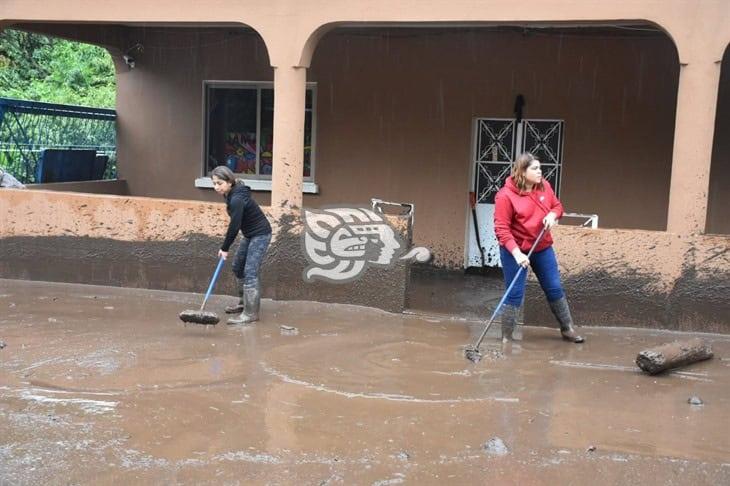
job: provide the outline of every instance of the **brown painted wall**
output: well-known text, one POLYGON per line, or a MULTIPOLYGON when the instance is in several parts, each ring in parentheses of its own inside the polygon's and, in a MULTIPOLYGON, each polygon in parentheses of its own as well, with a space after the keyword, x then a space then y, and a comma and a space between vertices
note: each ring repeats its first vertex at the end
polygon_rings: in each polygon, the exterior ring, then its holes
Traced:
MULTIPOLYGON (((678 66, 675 49, 667 36, 617 36, 604 33, 549 35, 471 30, 377 29, 351 30, 337 29, 324 37, 316 50, 307 80, 318 82, 317 179, 321 194, 305 196, 305 206, 367 201, 371 196, 416 203, 415 243, 433 248, 439 266, 458 267, 462 264, 473 116, 511 116, 516 93, 526 96, 525 117, 566 119, 562 199, 568 211, 599 213, 602 227, 664 229, 666 224, 678 66)), ((188 29, 154 28, 123 28, 129 45, 139 42, 146 46, 134 70, 118 70, 119 170, 132 195, 218 201, 214 191, 192 187, 202 165, 202 83, 203 79, 270 81, 273 75, 262 39, 252 31, 238 28, 188 29)), ((722 206, 728 192, 713 190, 710 215, 722 206)), ((256 192, 257 201, 269 205, 269 192, 256 192)), ((718 136, 730 124, 718 117, 718 136)), ((725 177, 712 178, 715 185, 725 177)))
MULTIPOLYGON (((315 9, 307 2, 278 2, 250 0, 243 9, 238 0, 221 0, 205 2, 127 0, 123 6, 85 0, 58 2, 30 0, 4 2, 0 11, 0 28, 20 18, 24 22, 74 22, 107 27, 112 24, 145 25, 150 35, 165 26, 228 25, 234 22, 251 26, 264 36, 271 64, 281 70, 278 80, 288 86, 298 86, 300 68, 308 66, 321 36, 336 26, 377 24, 409 26, 526 25, 534 30, 550 25, 610 25, 628 36, 644 36, 647 25, 655 25, 675 41, 682 67, 681 88, 678 96, 672 186, 668 209, 668 228, 683 233, 695 233, 705 228, 712 136, 719 71, 717 64, 730 40, 730 4, 724 0, 641 0, 627 2, 546 0, 478 2, 471 0, 433 1, 426 5, 419 1, 353 0, 326 3, 315 9)), ((290 200, 299 205, 301 194, 292 195, 285 188, 299 189, 299 183, 290 186, 291 174, 280 170, 275 198, 277 204, 290 200)), ((296 154, 300 136, 278 132, 277 158, 283 162, 280 153, 296 154)), ((184 51, 197 61, 203 50, 213 48, 220 52, 220 44, 203 42, 199 35, 197 46, 178 44, 164 49, 184 51)), ((299 121, 297 96, 289 102, 279 104, 277 121, 285 127, 290 116, 299 121)), ((617 100, 622 106, 633 89, 624 85, 620 95, 605 100, 613 111, 617 100)), ((609 151, 615 152, 616 140, 624 138, 625 131, 604 130, 603 136, 614 141, 609 151)), ((623 199, 634 199, 637 187, 625 194, 621 185, 616 191, 623 199)), ((636 91, 641 93, 646 86, 643 74, 637 80, 636 91)), ((429 74, 449 56, 425 67, 429 74)), ((614 54, 595 45, 589 53, 614 54)), ((503 60, 506 54, 490 50, 491 57, 503 60)), ((295 155, 290 167, 299 167, 301 159, 295 155)), ((652 201, 641 201, 635 207, 653 206, 652 201)), ((595 109, 591 112, 602 118, 607 112, 595 109)), ((629 173, 626 180, 646 180, 629 173)), ((470 54, 469 46, 462 46, 461 55, 470 54)), ((155 78, 164 81, 164 72, 156 72, 155 78)), ((602 58, 600 65, 612 65, 609 60, 602 58)), ((556 52, 562 53, 562 39, 556 52)), ((347 66, 348 60, 342 59, 339 64, 347 66)), ((591 100, 589 107, 601 106, 591 100)), ((610 72, 621 76, 622 69, 610 72)), ((642 227, 653 223, 641 220, 642 227)), ((635 167, 642 162, 628 161, 635 167)), ((539 46, 530 52, 540 52, 539 46)), ((618 158, 626 157, 622 150, 618 158)), ((658 156, 654 151, 651 160, 658 156)))
POLYGON ((730 207, 730 78, 730 48, 728 48, 723 57, 716 118, 708 200, 707 233, 730 234, 730 221, 728 207, 730 207))
MULTIPOLYGON (((386 31, 373 29, 353 32, 337 30, 320 40, 307 80, 318 82, 317 181, 322 193, 305 197, 305 206, 367 201, 371 196, 416 203, 415 242, 433 248, 437 265, 457 267, 462 264, 473 116, 510 116, 517 93, 526 95, 525 117, 566 119, 566 134, 562 197, 570 211, 599 213, 602 226, 631 228, 664 229, 666 222, 678 66, 674 47, 667 37, 623 38, 601 34, 590 36, 527 35, 508 32, 402 29, 386 31)), ((133 195, 218 200, 214 192, 191 187, 202 165, 202 80, 207 79, 230 80, 272 80, 264 45, 258 35, 223 29, 202 33, 180 30, 132 29, 129 39, 146 45, 135 70, 119 73, 119 168, 133 195)), ((257 200, 268 205, 268 193, 257 193, 257 200)))
MULTIPOLYGON (((130 46, 138 42, 144 45, 144 53, 138 55, 135 69, 118 72, 117 112, 118 116, 118 159, 119 175, 128 181, 131 194, 167 198, 221 201, 213 191, 194 188, 194 179, 201 176, 203 155, 203 80, 239 80, 272 81, 274 75, 261 37, 249 30, 229 28, 206 30, 152 28, 148 29, 129 29, 130 46)), ((269 205, 269 193, 258 193, 256 198, 260 204, 269 205)))
POLYGON ((667 37, 637 39, 605 36, 545 35, 446 31, 423 35, 410 29, 383 34, 363 32, 349 35, 339 30, 323 38, 315 53, 309 79, 319 82, 317 178, 322 187, 322 197, 305 197, 305 204, 331 203, 342 200, 364 200, 372 196, 416 203, 417 222, 414 235, 416 243, 432 247, 439 265, 461 266, 471 152, 471 119, 478 116, 511 117, 516 94, 526 96, 525 118, 563 118, 566 122, 562 199, 568 211, 600 214, 602 227, 664 229, 666 224, 678 68, 675 50, 667 37))

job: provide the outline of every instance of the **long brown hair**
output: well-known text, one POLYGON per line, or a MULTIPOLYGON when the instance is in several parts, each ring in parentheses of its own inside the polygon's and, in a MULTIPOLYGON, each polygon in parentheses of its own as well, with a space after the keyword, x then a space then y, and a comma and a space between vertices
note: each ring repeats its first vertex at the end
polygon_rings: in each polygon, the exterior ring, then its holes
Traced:
MULTIPOLYGON (((511 174, 513 181, 520 191, 525 191, 527 188, 527 183, 525 175, 527 168, 531 165, 533 161, 539 161, 535 156, 528 152, 524 152, 517 157, 512 166, 511 174)), ((540 190, 544 189, 542 181, 534 186, 540 190)))

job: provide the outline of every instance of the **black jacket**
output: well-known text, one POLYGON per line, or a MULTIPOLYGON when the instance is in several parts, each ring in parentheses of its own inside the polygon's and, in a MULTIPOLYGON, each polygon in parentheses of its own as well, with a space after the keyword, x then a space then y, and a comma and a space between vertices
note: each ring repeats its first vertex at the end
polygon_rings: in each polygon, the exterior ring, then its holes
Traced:
POLYGON ((245 237, 250 238, 256 236, 268 234, 272 232, 271 226, 266 217, 258 205, 251 196, 250 188, 240 181, 238 181, 226 196, 226 200, 227 212, 230 217, 230 221, 223 244, 221 246, 221 250, 227 252, 235 239, 239 230, 245 237))

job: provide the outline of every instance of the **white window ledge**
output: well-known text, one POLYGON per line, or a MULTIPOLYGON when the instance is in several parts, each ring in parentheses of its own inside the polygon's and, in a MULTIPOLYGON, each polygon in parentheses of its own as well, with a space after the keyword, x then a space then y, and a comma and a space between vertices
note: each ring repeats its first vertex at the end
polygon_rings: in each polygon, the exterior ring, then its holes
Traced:
MULTIPOLYGON (((250 179, 244 179, 245 184, 255 191, 272 191, 272 180, 250 179)), ((209 177, 200 177, 195 180, 195 188, 201 188, 212 189, 213 187, 212 179, 209 177)), ((303 181, 303 193, 318 194, 319 190, 318 183, 303 181)))

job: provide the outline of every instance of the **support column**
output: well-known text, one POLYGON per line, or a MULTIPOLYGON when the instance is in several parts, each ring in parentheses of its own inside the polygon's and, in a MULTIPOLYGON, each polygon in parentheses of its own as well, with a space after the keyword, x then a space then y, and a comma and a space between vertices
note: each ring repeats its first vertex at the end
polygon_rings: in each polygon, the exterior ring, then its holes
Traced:
POLYGON ((701 62, 691 63, 681 66, 680 71, 677 104, 667 225, 667 231, 678 233, 699 233, 705 230, 713 139, 720 74, 720 63, 705 60, 701 62))
POLYGON ((304 138, 305 108, 306 78, 306 68, 294 67, 276 67, 274 71, 274 110, 273 133, 273 161, 271 206, 274 211, 302 206, 304 138))

